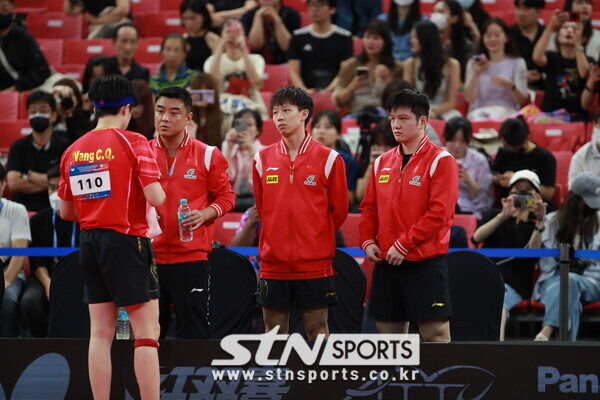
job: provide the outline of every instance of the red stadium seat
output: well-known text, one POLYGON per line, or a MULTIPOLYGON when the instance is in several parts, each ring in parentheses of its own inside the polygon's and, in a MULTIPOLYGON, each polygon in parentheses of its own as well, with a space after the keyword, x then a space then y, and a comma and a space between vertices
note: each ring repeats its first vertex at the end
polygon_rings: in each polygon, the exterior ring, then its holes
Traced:
POLYGON ((272 65, 274 64, 266 64, 263 77, 263 85, 261 89, 263 91, 270 91, 275 92, 279 88, 284 86, 289 85, 288 65, 286 64, 272 65))
POLYGON ((596 29, 600 29, 600 13, 597 9, 596 12, 593 12, 592 17, 591 23, 594 28, 596 29))
POLYGON ((313 92, 310 94, 314 102, 313 115, 315 115, 321 111, 328 110, 335 111, 338 109, 332 99, 333 93, 331 92, 313 92))
POLYGON ((422 14, 429 15, 432 13, 433 7, 437 1, 438 0, 421 0, 420 3, 420 10, 422 14))
POLYGON ((271 144, 275 143, 281 139, 281 136, 277 129, 273 120, 269 118, 270 119, 263 119, 262 132, 259 138, 260 142, 264 145, 267 146, 271 144))
MULTIPOLYGON (((382 0, 382 9, 383 13, 389 13, 390 7, 392 3, 392 0, 382 0)), ((425 1, 426 0, 421 0, 421 11, 423 7, 423 4, 425 1)))
POLYGON ((457 96, 455 104, 455 109, 459 111, 463 116, 467 116, 468 110, 469 105, 466 101, 464 97, 464 93, 460 91, 457 94, 457 96))
POLYGON ((445 144, 445 141, 443 137, 443 132, 445 127, 446 121, 444 120, 435 120, 431 119, 427 121, 431 127, 435 131, 439 138, 442 144, 445 144))
POLYGON ((568 174, 571 160, 573 153, 569 151, 551 151, 556 160, 556 180, 555 180, 557 188, 560 184, 560 189, 555 189, 555 192, 560 192, 557 194, 555 193, 554 199, 557 206, 561 204, 568 191, 568 174))
POLYGON ((494 12, 500 12, 504 13, 505 12, 514 13, 514 4, 513 0, 481 0, 481 4, 484 10, 493 15, 494 12))
POLYGON ((19 103, 19 114, 18 119, 24 119, 24 120, 28 119, 28 114, 27 99, 32 92, 31 90, 29 91, 25 91, 21 92, 19 103))
POLYGON ((18 14, 43 13, 42 12, 46 11, 47 7, 47 0, 15 0, 14 5, 15 13, 18 14))
POLYGON ((38 39, 37 42, 48 63, 53 66, 55 65, 59 65, 63 63, 63 53, 64 39, 38 39))
POLYGON ((138 15, 144 13, 157 13, 161 11, 160 0, 131 0, 131 8, 132 14, 138 15))
POLYGON ((548 123, 532 124, 528 124, 532 141, 549 151, 566 151, 575 152, 579 147, 585 143, 586 134, 585 123, 581 122, 571 122, 573 123, 552 124, 548 123))
POLYGON ((535 99, 534 103, 537 107, 541 109, 542 104, 545 93, 543 90, 538 90, 536 91, 535 92, 535 99))
POLYGON ((178 11, 168 11, 160 13, 153 13, 140 16, 140 22, 138 26, 142 37, 163 37, 169 33, 176 32, 183 34, 186 30, 182 26, 180 16, 178 11))
POLYGON ((565 0, 546 0, 545 2, 545 6, 544 11, 548 10, 552 11, 556 9, 561 9, 561 11, 564 7, 565 0))
POLYGON ((27 119, 23 120, 13 120, 9 121, 5 120, 0 120, 0 132, 3 132, 0 136, 0 153, 7 154, 9 149, 13 142, 21 138, 30 134, 32 130, 27 119))
POLYGON ((0 92, 0 120, 18 120, 19 98, 19 92, 12 91, 10 92, 0 92))
POLYGON ((162 62, 161 48, 161 44, 163 39, 160 37, 149 37, 145 38, 141 38, 139 41, 139 46, 137 51, 135 57, 136 62, 141 63, 158 63, 162 62))
POLYGON ((353 37, 353 55, 355 56, 361 54, 363 50, 363 42, 362 38, 357 37, 353 37))
POLYGON ((586 314, 600 314, 600 302, 592 302, 594 303, 590 303, 583 306, 583 313, 586 314))
POLYGON ((70 16, 57 12, 55 13, 29 14, 27 17, 27 27, 31 34, 37 39, 45 38, 48 39, 81 39, 83 31, 83 19, 82 15, 70 16))
POLYGON ((161 10, 164 11, 179 11, 182 0, 161 0, 161 10))
POLYGON ((300 12, 305 12, 308 10, 307 5, 307 1, 305 0, 283 0, 283 5, 294 9, 300 12))
POLYGON ((214 223, 214 240, 219 242, 225 246, 229 246, 232 240, 239 225, 240 220, 243 214, 238 212, 229 212, 220 218, 216 219, 214 223))
POLYGON ((499 134, 501 124, 503 124, 501 122, 493 120, 484 120, 482 121, 472 121, 473 133, 474 134, 482 133, 486 131, 494 131, 499 134))
POLYGON ((358 124, 357 124, 355 119, 342 119, 341 124, 341 128, 342 132, 340 133, 344 134, 348 133, 348 129, 355 128, 361 129, 360 128, 358 124))
POLYGON ((85 68, 85 64, 65 64, 61 65, 58 65, 54 67, 57 71, 65 75, 70 78, 78 81, 79 82, 83 82, 83 76, 85 68))
POLYGON ((304 27, 310 25, 312 22, 308 13, 303 11, 298 13, 300 14, 300 27, 304 27))
POLYGON ((270 115, 271 115, 270 105, 270 101, 272 97, 273 93, 274 92, 266 91, 259 91, 260 95, 264 103, 267 110, 267 114, 270 115))
POLYGON ((359 230, 360 214, 350 213, 340 228, 344 241, 346 247, 361 247, 359 237, 359 230))
POLYGON ((111 39, 70 39, 65 41, 64 64, 86 64, 90 58, 99 55, 114 56, 115 52, 112 41, 111 39))
POLYGON ((473 244, 471 239, 474 233, 477 228, 477 219, 475 215, 469 214, 456 214, 455 217, 454 224, 462 227, 465 229, 469 248, 474 248, 478 247, 473 244))
POLYGON ((47 11, 50 12, 64 12, 64 0, 47 0, 47 11))

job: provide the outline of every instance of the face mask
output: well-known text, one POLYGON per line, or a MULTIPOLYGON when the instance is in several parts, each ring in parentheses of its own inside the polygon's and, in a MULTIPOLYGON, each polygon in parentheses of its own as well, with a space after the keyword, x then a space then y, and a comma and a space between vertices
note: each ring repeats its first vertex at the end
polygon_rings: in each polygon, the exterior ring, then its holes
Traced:
POLYGON ((36 132, 44 132, 50 125, 50 114, 35 113, 29 116, 29 122, 32 129, 36 132))
POLYGON ((462 10, 467 10, 471 8, 474 3, 475 0, 457 0, 457 1, 461 6, 464 9, 462 10))
POLYGON ((446 14, 441 13, 437 12, 433 12, 430 17, 430 21, 437 26, 438 30, 443 30, 447 28, 448 24, 448 15, 446 14))
POLYGON ((409 6, 415 1, 413 0, 394 0, 394 3, 398 6, 409 6))
POLYGON ((600 144, 600 127, 594 127, 593 130, 592 135, 592 139, 595 144, 600 144))
POLYGON ((5 29, 12 23, 14 15, 13 13, 10 13, 6 14, 0 14, 0 30, 4 30, 5 29))
POLYGON ((60 200, 61 200, 58 195, 58 192, 53 192, 53 193, 49 195, 49 202, 51 207, 55 212, 58 211, 59 211, 60 205, 60 200))

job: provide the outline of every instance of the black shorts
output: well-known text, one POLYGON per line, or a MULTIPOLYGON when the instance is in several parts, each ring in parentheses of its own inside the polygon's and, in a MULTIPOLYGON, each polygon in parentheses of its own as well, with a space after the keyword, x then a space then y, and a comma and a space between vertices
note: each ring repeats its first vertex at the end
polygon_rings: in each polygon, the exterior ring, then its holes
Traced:
POLYGON ((400 266, 392 266, 385 262, 376 264, 372 276, 372 282, 369 300, 369 315, 376 320, 387 321, 416 321, 433 318, 451 318, 451 305, 449 291, 448 269, 445 255, 434 258, 418 261, 412 261, 404 260, 400 266))
POLYGON ((333 305, 337 303, 337 297, 333 277, 325 277, 323 278, 292 280, 264 279, 259 279, 256 299, 257 303, 263 306, 269 307, 290 309, 294 307, 300 309, 333 305))
POLYGON ((122 234, 109 229, 91 229, 80 232, 80 263, 82 267, 84 280, 84 301, 89 304, 113 301, 116 306, 127 306, 146 302, 160 297, 156 265, 150 240, 145 238, 122 234))

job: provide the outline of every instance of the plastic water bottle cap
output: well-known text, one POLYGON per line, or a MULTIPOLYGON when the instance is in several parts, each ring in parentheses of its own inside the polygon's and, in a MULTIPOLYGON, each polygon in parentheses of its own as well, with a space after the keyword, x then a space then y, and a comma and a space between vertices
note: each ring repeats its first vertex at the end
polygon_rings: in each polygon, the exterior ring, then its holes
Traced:
POLYGON ((181 199, 180 202, 181 205, 187 205, 187 201, 188 203, 187 199, 181 199))

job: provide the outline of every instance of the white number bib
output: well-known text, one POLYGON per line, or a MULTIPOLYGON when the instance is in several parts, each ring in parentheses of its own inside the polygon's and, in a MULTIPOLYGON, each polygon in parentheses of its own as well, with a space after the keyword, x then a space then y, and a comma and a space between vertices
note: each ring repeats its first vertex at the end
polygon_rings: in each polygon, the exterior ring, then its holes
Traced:
POLYGON ((87 163, 83 164, 74 165, 70 167, 70 185, 74 200, 91 200, 109 197, 111 196, 110 173, 108 163, 87 163))

